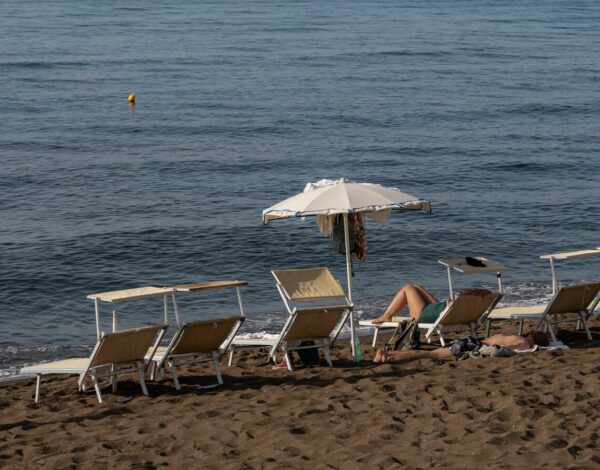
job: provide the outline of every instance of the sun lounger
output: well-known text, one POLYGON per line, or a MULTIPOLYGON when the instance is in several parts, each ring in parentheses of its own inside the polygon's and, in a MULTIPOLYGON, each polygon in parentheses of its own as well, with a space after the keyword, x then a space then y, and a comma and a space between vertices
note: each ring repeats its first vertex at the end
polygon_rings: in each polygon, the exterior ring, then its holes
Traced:
POLYGON ((394 330, 397 328, 398 324, 405 320, 410 318, 407 316, 398 316, 393 318, 388 322, 384 322, 374 323, 373 320, 360 320, 359 323, 360 326, 366 327, 374 329, 373 337, 372 342, 372 347, 375 347, 377 342, 378 337, 381 330, 394 330))
MULTIPOLYGON (((440 314, 435 322, 431 323, 419 322, 419 328, 426 330, 425 337, 429 343, 434 334, 438 334, 442 347, 446 344, 443 336, 444 332, 467 330, 475 337, 477 327, 484 322, 486 317, 502 298, 502 294, 491 292, 487 294, 477 294, 461 293, 455 300, 451 301, 448 305, 440 314)), ((396 328, 399 322, 409 317, 394 317, 391 322, 375 323, 371 320, 365 320, 358 322, 362 326, 367 326, 375 329, 373 344, 374 348, 379 330, 384 329, 396 328)))
POLYGON ((220 367, 220 361, 246 317, 240 316, 229 317, 185 323, 177 332, 167 347, 159 347, 154 356, 153 375, 169 366, 177 391, 181 389, 176 370, 177 366, 206 362, 211 362, 215 370, 218 384, 207 386, 203 388, 212 387, 223 384, 220 367))
POLYGON ((557 340, 553 325, 566 322, 576 321, 582 323, 588 339, 592 339, 587 323, 587 318, 592 314, 600 296, 600 281, 591 283, 577 284, 562 287, 548 304, 524 307, 507 307, 493 310, 488 317, 488 332, 492 321, 501 320, 512 320, 520 322, 519 333, 522 335, 523 321, 537 321, 535 328, 539 329, 542 324, 546 326, 553 341, 557 340))
POLYGON ((502 298, 504 294, 492 292, 481 294, 470 294, 468 292, 460 294, 455 300, 451 301, 444 311, 442 311, 437 320, 433 323, 419 323, 419 327, 427 330, 425 336, 429 342, 433 334, 438 333, 442 346, 446 346, 443 336, 443 332, 467 330, 475 337, 477 328, 485 322, 486 318, 489 314, 502 298))
POLYGON ((147 396, 148 392, 144 379, 145 363, 145 356, 150 348, 149 360, 153 356, 168 325, 154 325, 103 334, 98 342, 89 358, 76 358, 57 361, 25 367, 21 370, 21 374, 35 374, 37 378, 35 397, 35 402, 38 403, 42 375, 67 374, 79 375, 78 386, 80 390, 85 390, 85 379, 91 377, 99 402, 103 402, 98 379, 104 377, 110 377, 114 393, 117 387, 117 375, 133 372, 138 373, 143 394, 147 396))
POLYGON ((337 338, 353 307, 346 297, 343 289, 327 267, 316 268, 281 270, 273 270, 272 273, 276 280, 278 289, 289 313, 287 320, 280 333, 273 338, 234 338, 230 348, 229 366, 231 363, 235 349, 242 349, 264 347, 269 349, 269 356, 275 363, 277 351, 281 350, 289 370, 293 370, 289 353, 297 349, 322 348, 327 363, 331 368, 330 348, 337 338), (303 341, 311 341, 315 344, 303 345, 303 341), (322 305, 327 302, 337 302, 330 305, 322 305))

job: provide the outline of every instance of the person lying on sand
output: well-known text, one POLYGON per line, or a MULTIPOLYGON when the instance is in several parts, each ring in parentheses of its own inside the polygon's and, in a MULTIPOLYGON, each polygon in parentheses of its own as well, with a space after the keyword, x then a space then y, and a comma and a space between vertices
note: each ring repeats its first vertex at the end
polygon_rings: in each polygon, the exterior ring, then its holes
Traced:
POLYGON ((459 357, 466 353, 473 351, 477 351, 481 346, 503 346, 514 351, 521 351, 531 349, 534 345, 545 346, 549 345, 549 338, 545 333, 538 331, 532 331, 523 336, 498 334, 487 338, 481 341, 471 337, 465 337, 454 341, 447 347, 442 347, 431 350, 418 350, 386 351, 380 348, 375 355, 374 362, 378 363, 389 362, 406 362, 419 359, 448 359, 454 357, 459 357))
MULTIPOLYGON (((392 321, 392 318, 401 312, 404 308, 408 307, 410 318, 422 323, 432 323, 436 321, 438 316, 448 305, 447 301, 443 301, 439 302, 436 298, 421 286, 413 284, 406 284, 398 291, 382 315, 371 322, 374 323, 380 323, 392 321)), ((491 292, 486 289, 469 289, 461 292, 472 295, 482 295, 491 292)))

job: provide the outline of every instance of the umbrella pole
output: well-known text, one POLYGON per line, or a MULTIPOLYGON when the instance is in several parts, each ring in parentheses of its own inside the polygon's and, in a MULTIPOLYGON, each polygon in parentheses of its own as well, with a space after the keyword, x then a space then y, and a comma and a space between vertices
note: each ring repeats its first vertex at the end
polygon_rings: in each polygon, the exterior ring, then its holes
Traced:
MULTIPOLYGON (((345 249, 346 254, 348 293, 348 298, 351 304, 353 303, 352 294, 352 284, 351 261, 351 255, 349 247, 350 243, 349 236, 349 218, 347 213, 343 213, 344 221, 345 249)), ((354 308, 350 314, 351 343, 351 349, 353 357, 355 357, 355 331, 354 312, 354 308)))

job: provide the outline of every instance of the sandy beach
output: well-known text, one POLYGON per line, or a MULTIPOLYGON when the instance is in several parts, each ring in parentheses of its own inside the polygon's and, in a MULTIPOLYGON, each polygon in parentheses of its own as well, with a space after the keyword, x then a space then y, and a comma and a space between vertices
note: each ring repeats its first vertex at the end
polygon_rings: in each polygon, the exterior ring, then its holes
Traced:
POLYGON ((441 361, 421 360, 405 364, 371 364, 372 351, 363 337, 365 360, 357 365, 350 360, 349 348, 344 343, 336 347, 334 369, 322 366, 300 367, 294 372, 271 369, 257 352, 241 353, 234 367, 224 369, 225 386, 201 391, 197 386, 213 381, 205 367, 194 367, 182 374, 182 390, 177 393, 169 380, 148 383, 151 397, 143 397, 135 380, 123 380, 118 394, 105 393, 106 404, 98 404, 93 393, 78 394, 73 377, 45 380, 40 404, 33 403, 34 383, 11 384, 0 388, 0 465, 4 468, 30 468, 37 465, 54 468, 341 468, 482 468, 599 468, 600 402, 598 395, 600 364, 600 323, 591 323, 595 341, 587 341, 582 333, 562 330, 560 337, 571 349, 522 354, 515 357, 441 361))

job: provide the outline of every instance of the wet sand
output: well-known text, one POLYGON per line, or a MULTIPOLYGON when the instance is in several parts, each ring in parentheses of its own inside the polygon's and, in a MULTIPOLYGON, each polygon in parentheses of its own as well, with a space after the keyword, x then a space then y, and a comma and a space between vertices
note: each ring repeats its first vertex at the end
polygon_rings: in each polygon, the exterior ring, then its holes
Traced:
POLYGON ((593 322, 594 341, 588 342, 582 332, 561 331, 560 338, 573 347, 569 350, 536 352, 515 357, 441 361, 421 360, 405 364, 374 365, 368 361, 373 351, 364 341, 365 360, 359 364, 352 363, 347 345, 339 345, 334 352, 334 369, 322 366, 301 367, 293 372, 274 370, 255 352, 240 353, 234 367, 224 369, 225 386, 203 391, 198 386, 214 381, 205 366, 196 366, 182 373, 182 391, 175 391, 170 380, 149 383, 150 398, 143 396, 135 379, 123 380, 117 394, 105 391, 106 404, 98 404, 93 393, 77 393, 75 377, 45 379, 40 404, 33 404, 34 383, 18 383, 0 387, 0 467, 17 469, 38 466, 57 468, 157 468, 161 467, 230 469, 271 468, 566 468, 591 469, 600 467, 600 324, 593 322))

